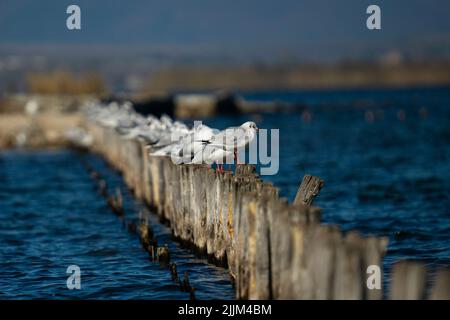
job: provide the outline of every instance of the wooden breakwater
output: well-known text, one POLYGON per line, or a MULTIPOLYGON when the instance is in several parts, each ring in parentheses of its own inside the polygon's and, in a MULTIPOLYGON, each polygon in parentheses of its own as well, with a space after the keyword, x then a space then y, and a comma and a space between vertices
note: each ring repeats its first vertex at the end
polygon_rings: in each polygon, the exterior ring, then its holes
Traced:
MULTIPOLYGON (((306 177, 293 204, 289 204, 286 199, 280 198, 277 190, 272 184, 265 182, 247 165, 240 166, 234 176, 230 171, 220 175, 205 165, 176 165, 168 158, 149 156, 147 148, 140 141, 123 139, 114 129, 101 127, 93 123, 86 123, 87 130, 95 139, 91 150, 104 156, 110 164, 122 172, 126 183, 134 192, 135 196, 143 200, 165 221, 169 223, 175 237, 204 254, 216 263, 228 267, 235 284, 237 297, 243 299, 378 299, 385 297, 382 289, 370 289, 368 283, 370 276, 367 272, 369 266, 378 266, 381 270, 388 239, 377 237, 365 237, 356 232, 350 232, 344 235, 337 226, 320 224, 320 209, 310 205, 321 186, 320 180, 306 177)), ((422 263, 402 261, 394 266, 389 297, 396 299, 418 299, 423 298, 450 299, 450 270, 437 271, 433 287, 429 291, 426 286, 427 274, 422 263)))

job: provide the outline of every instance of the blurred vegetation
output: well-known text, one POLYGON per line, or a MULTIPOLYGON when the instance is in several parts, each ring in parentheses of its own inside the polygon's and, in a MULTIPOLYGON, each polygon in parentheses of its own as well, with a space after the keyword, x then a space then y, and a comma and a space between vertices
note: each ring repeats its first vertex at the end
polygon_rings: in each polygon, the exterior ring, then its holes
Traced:
POLYGON ((106 93, 106 87, 101 76, 95 73, 89 73, 78 75, 62 70, 59 70, 47 73, 31 73, 27 75, 27 83, 30 93, 37 94, 49 94, 72 95, 102 95, 106 93))
POLYGON ((303 65, 281 66, 266 66, 262 65, 229 67, 222 66, 192 67, 172 67, 161 70, 152 76, 144 86, 141 95, 153 95, 176 91, 200 91, 223 90, 231 91, 260 90, 278 90, 329 89, 339 88, 400 87, 450 85, 450 62, 445 61, 436 63, 386 63, 380 64, 344 62, 336 65, 303 65))

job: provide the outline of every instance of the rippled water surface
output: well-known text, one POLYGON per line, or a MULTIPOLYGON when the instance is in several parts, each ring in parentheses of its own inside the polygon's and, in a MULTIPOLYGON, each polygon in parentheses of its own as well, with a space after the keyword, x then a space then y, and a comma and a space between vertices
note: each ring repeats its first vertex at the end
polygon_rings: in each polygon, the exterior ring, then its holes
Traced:
MULTIPOLYGON (((122 222, 105 204, 105 200, 97 194, 92 180, 80 160, 81 155, 70 151, 8 151, 0 154, 0 299, 64 299, 69 298, 92 299, 189 299, 189 294, 180 291, 167 269, 160 267, 158 263, 149 261, 148 254, 144 252, 136 235, 128 233, 122 222), (81 270, 81 290, 68 290, 66 286, 66 268, 70 265, 78 265, 81 270)), ((172 261, 176 263, 181 277, 185 271, 189 271, 191 283, 196 289, 196 297, 200 299, 230 299, 235 296, 227 271, 207 264, 173 242, 167 228, 157 223, 154 215, 150 215, 157 240, 161 244, 167 243, 170 248, 172 261)), ((110 188, 123 187, 121 177, 106 166, 102 160, 95 156, 86 156, 85 160, 92 164, 106 179, 110 188)), ((136 219, 141 206, 126 193, 124 197, 125 203, 125 219, 136 219)))

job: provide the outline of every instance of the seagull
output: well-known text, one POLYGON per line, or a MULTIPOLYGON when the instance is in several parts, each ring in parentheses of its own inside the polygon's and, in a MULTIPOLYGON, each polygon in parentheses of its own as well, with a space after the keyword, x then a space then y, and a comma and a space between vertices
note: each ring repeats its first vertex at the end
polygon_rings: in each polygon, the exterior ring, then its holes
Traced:
POLYGON ((191 163, 192 160, 197 152, 206 144, 210 142, 214 135, 214 129, 211 128, 203 124, 199 124, 201 125, 196 126, 185 134, 179 131, 175 133, 178 136, 172 136, 172 140, 176 140, 177 137, 178 140, 156 151, 151 153, 151 155, 158 156, 170 156, 178 163, 191 163))
POLYGON ((254 140, 258 131, 259 130, 254 122, 250 121, 244 123, 238 127, 231 127, 226 129, 222 131, 213 138, 211 142, 211 146, 224 147, 228 150, 234 150, 238 148, 242 148, 246 146, 254 140))
POLYGON ((185 123, 171 119, 168 115, 163 115, 159 118, 152 115, 145 117, 136 112, 130 102, 121 103, 113 102, 107 104, 98 103, 86 105, 86 114, 88 118, 102 126, 113 128, 125 139, 137 139, 145 143, 152 156, 171 156, 176 163, 194 164, 204 163, 217 165, 217 171, 223 173, 223 164, 234 155, 234 160, 237 161, 237 152, 238 148, 244 148, 254 140, 259 130, 254 122, 248 121, 237 127, 231 127, 221 131, 209 127, 203 124, 196 125, 191 130, 185 123))
POLYGON ((230 155, 234 154, 234 160, 237 161, 237 149, 245 147, 252 142, 255 138, 259 129, 254 122, 248 121, 237 127, 230 127, 220 132, 204 143, 202 148, 198 150, 191 163, 200 163, 204 162, 208 164, 216 163, 218 166, 218 171, 224 173, 223 166, 224 160, 229 159, 230 155))
POLYGON ((195 155, 191 162, 191 163, 196 164, 206 163, 206 164, 210 165, 214 163, 217 165, 217 173, 224 173, 223 164, 227 162, 227 160, 232 156, 233 152, 224 148, 217 147, 210 145, 204 145, 195 155))

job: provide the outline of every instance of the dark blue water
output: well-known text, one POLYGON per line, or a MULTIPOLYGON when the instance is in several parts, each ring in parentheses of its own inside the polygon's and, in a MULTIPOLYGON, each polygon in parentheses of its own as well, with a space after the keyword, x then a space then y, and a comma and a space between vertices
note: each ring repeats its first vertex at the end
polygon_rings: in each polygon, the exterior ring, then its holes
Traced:
MULTIPOLYGON (((144 252, 136 235, 128 232, 119 218, 111 213, 103 198, 97 194, 92 180, 80 160, 80 155, 70 151, 43 151, 37 152, 11 151, 0 154, 0 299, 65 299, 69 298, 92 299, 189 299, 189 294, 179 290, 179 285, 172 280, 169 271, 157 263, 149 261, 148 254, 144 252), (66 284, 66 270, 69 265, 78 265, 81 270, 81 290, 68 290, 66 284)), ((179 274, 189 271, 191 284, 195 289, 197 299, 231 299, 235 295, 226 270, 209 265, 172 241, 169 229, 157 223, 155 215, 149 215, 158 244, 168 243, 171 254, 171 260, 177 264, 179 274)), ((112 192, 116 186, 124 187, 121 177, 106 166, 98 157, 88 155, 86 159, 107 180, 112 192)), ((135 220, 142 205, 131 198, 130 193, 124 192, 125 220, 135 220)))
POLYGON ((340 225, 344 231, 355 229, 367 234, 388 236, 390 241, 385 262, 386 271, 398 259, 416 259, 425 261, 429 267, 449 266, 450 262, 450 88, 436 88, 434 89, 394 90, 283 92, 264 92, 243 95, 246 99, 264 101, 281 100, 308 107, 304 112, 282 114, 260 114, 236 118, 226 117, 205 120, 208 124, 222 128, 249 120, 255 120, 260 128, 280 128, 280 169, 277 175, 263 177, 279 187, 283 196, 293 200, 304 174, 309 173, 325 179, 325 184, 315 204, 323 208, 323 222, 340 225))

